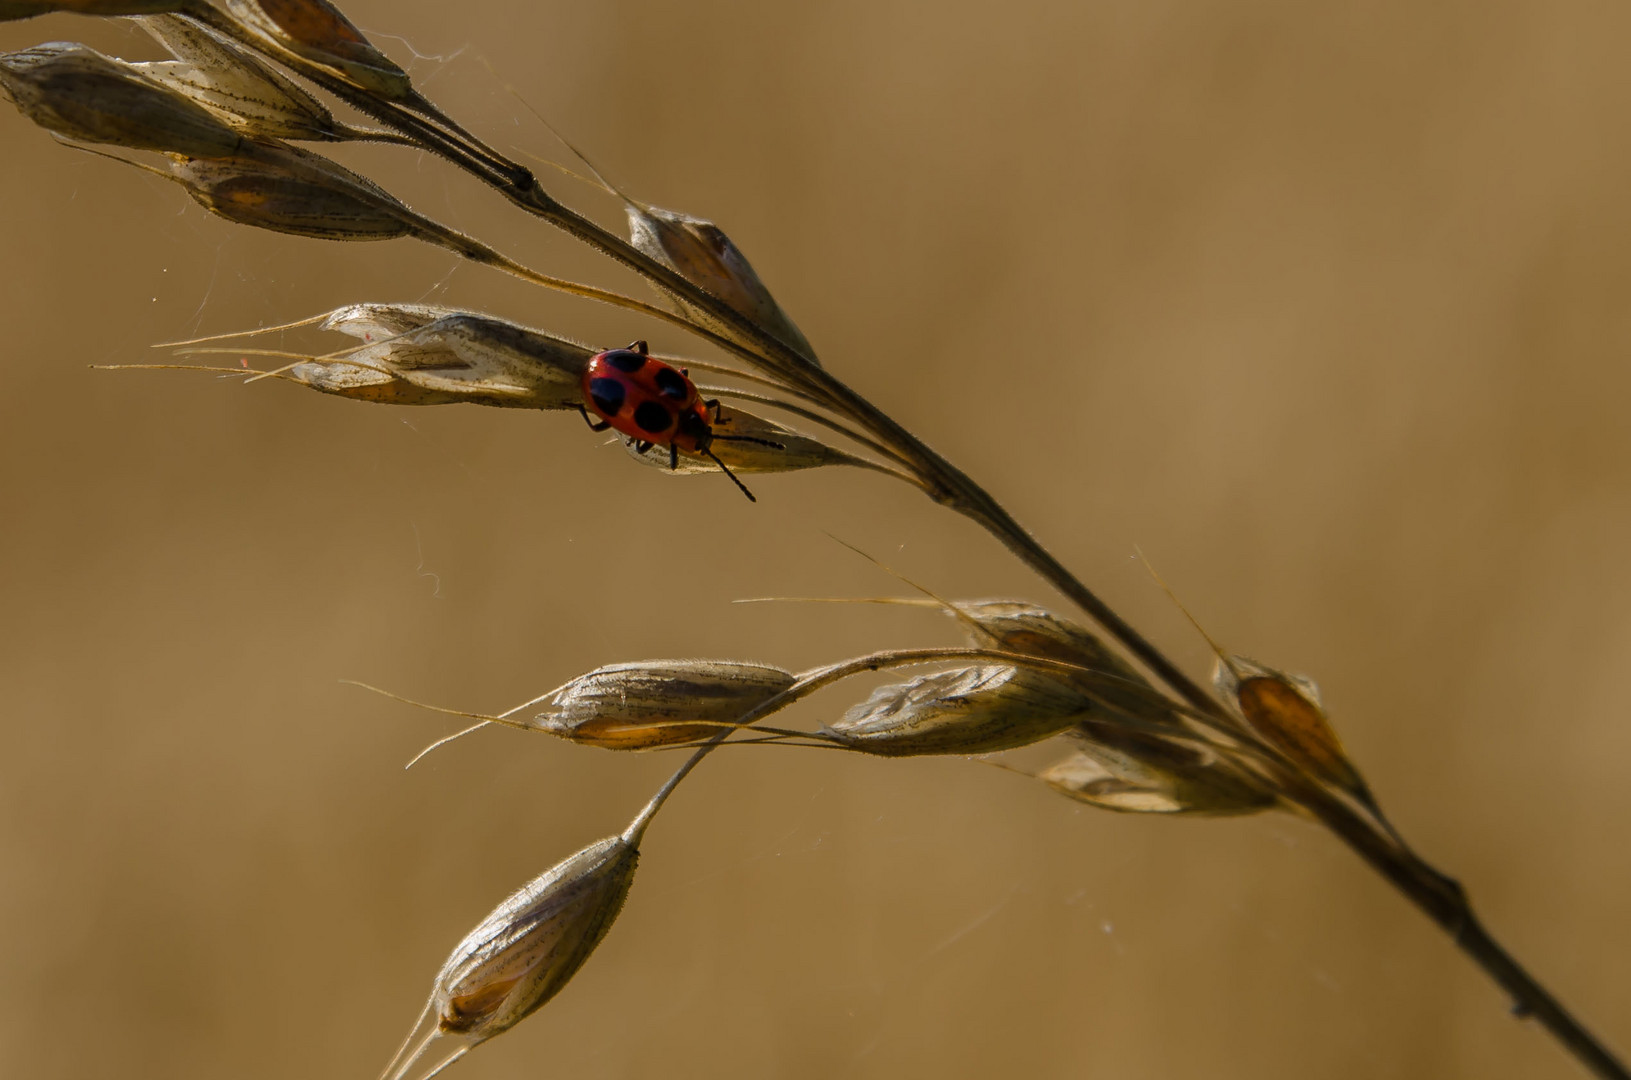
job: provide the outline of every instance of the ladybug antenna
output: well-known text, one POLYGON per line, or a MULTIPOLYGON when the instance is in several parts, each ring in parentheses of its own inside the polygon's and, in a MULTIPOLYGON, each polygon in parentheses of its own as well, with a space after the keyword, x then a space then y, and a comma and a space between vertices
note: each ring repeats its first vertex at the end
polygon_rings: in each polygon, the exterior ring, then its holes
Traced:
POLYGON ((718 465, 721 470, 735 483, 746 497, 752 502, 757 502, 756 498, 748 488, 710 448, 703 448, 703 452, 718 465))

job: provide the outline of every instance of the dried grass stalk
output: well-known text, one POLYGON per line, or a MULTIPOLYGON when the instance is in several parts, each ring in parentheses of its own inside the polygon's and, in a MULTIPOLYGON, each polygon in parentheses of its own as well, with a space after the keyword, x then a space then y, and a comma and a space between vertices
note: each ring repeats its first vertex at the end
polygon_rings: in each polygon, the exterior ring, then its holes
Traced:
MULTIPOLYGON (((0 59, 0 85, 28 116, 64 138, 169 154, 169 175, 212 211, 239 223, 307 236, 351 241, 411 235, 483 265, 678 327, 721 349, 734 367, 795 415, 811 415, 879 458, 872 463, 982 526, 1083 612, 1097 628, 1090 632, 1040 609, 986 604, 953 608, 981 648, 877 653, 792 677, 778 669, 719 712, 740 711, 671 780, 629 830, 562 863, 504 904, 448 960, 426 1013, 432 1030, 390 1075, 400 1080, 444 1027, 478 1041, 505 1029, 555 993, 593 948, 622 904, 643 823, 692 766, 734 731, 852 673, 914 663, 960 663, 961 667, 886 688, 825 733, 828 740, 873 753, 980 753, 1070 729, 1079 751, 1043 776, 1071 797, 1116 810, 1230 814, 1280 804, 1326 826, 1438 924, 1576 1057, 1600 1076, 1630 1080, 1624 1066, 1486 932, 1459 885, 1420 859, 1388 824, 1308 686, 1271 669, 1226 658, 1221 702, 1070 573, 983 488, 818 364, 808 343, 725 234, 710 221, 632 203, 630 241, 571 209, 543 190, 529 170, 482 143, 439 110, 327 0, 245 0, 158 2, 0 0, 0 20, 61 10, 108 16, 176 12, 215 35, 181 41, 176 65, 129 65, 75 45, 45 45, 0 59), (281 76, 263 77, 261 60, 279 64, 392 129, 392 138, 449 160, 526 211, 634 271, 673 305, 671 309, 539 273, 406 207, 370 180, 276 140, 326 123, 281 76)), ((366 400, 564 407, 572 349, 494 343, 476 321, 400 305, 335 316, 332 328, 364 332, 363 346, 344 355, 305 358, 272 374, 366 400)), ((770 468, 826 452, 816 439, 770 468)), ((595 706, 602 713, 630 707, 628 696, 595 706)), ((705 677, 690 698, 711 705, 705 677)), ((693 709, 672 714, 702 730, 693 709)))

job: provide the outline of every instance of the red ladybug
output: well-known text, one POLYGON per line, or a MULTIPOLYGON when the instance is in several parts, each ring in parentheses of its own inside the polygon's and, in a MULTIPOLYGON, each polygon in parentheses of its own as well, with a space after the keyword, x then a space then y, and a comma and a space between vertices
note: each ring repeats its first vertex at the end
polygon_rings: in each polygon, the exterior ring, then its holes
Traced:
POLYGON ((613 429, 636 440, 636 450, 642 454, 659 444, 669 445, 671 468, 677 469, 679 450, 703 454, 712 459, 752 502, 757 499, 711 450, 714 441, 743 441, 781 448, 781 444, 750 437, 715 434, 714 424, 719 423, 719 401, 703 399, 685 371, 648 356, 647 342, 638 340, 626 348, 601 352, 590 358, 581 380, 587 405, 578 406, 593 431, 613 429), (589 417, 590 408, 602 419, 598 424, 589 417))

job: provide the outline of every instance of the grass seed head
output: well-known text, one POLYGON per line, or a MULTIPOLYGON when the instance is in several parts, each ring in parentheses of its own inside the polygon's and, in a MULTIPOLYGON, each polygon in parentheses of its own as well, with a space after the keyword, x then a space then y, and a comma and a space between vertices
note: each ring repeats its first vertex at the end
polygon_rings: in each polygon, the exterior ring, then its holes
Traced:
POLYGON ((384 1080, 402 1080, 440 1037, 455 1036, 463 1043, 460 1049, 420 1075, 433 1076, 475 1046, 508 1030, 557 994, 588 959, 620 913, 634 877, 638 855, 638 838, 624 835, 598 841, 552 867, 507 898, 456 946, 434 980, 431 997, 415 1026, 384 1074, 384 1080))
POLYGON ((1234 815, 1254 812, 1276 805, 1275 795, 1206 747, 1140 731, 1119 730, 1103 732, 1101 739, 1079 738, 1082 748, 1038 774, 1040 779, 1058 792, 1083 803, 1118 812, 1234 815))
POLYGON ((225 8, 244 25, 276 44, 328 70, 357 89, 391 101, 408 102, 415 97, 408 74, 368 42, 364 35, 333 5, 324 0, 225 0, 225 8))
POLYGON ((73 140, 205 158, 223 158, 238 152, 245 141, 237 130, 183 94, 141 73, 136 66, 104 55, 79 43, 55 42, 0 56, 0 88, 30 120, 58 135, 73 140))
POLYGON ((825 729, 828 736, 852 749, 885 756, 937 754, 972 755, 991 753, 1027 745, 1064 731, 1092 706, 1093 701, 1058 676, 1001 665, 980 665, 953 669, 878 688, 867 701, 850 709, 838 722, 825 729))
POLYGON ((584 744, 610 749, 644 749, 691 742, 715 735, 750 710, 767 702, 792 686, 796 676, 780 668, 736 661, 685 659, 616 664, 596 669, 568 682, 550 696, 548 710, 536 715, 527 725, 584 744))
MULTIPOLYGON (((625 197, 631 244, 644 253, 668 265, 688 281, 713 294, 756 325, 814 362, 816 358, 810 343, 774 299, 742 252, 715 223, 682 213, 639 204, 625 197)), ((673 298, 683 311, 706 319, 706 315, 673 298)))
POLYGON ((439 1030, 488 1038, 512 1027, 559 991, 586 960, 618 915, 634 878, 638 848, 620 836, 598 841, 553 867, 510 896, 460 942, 436 977, 435 1005, 439 1030))
POLYGON ((446 311, 414 327, 407 324, 438 309, 409 305, 356 305, 330 316, 323 325, 374 341, 341 356, 313 358, 290 368, 291 376, 323 392, 377 402, 420 405, 459 403, 535 409, 575 409, 581 399, 580 378, 592 349, 502 320, 473 313, 446 311))
POLYGON ((1074 623, 1056 616, 1035 604, 1014 600, 955 601, 955 609, 977 625, 979 634, 970 629, 969 637, 977 644, 1094 667, 1103 667, 1118 664, 1126 666, 1119 656, 1090 631, 1074 623))
POLYGON ((1079 677, 1060 676, 1081 686, 1106 708, 1149 722, 1174 722, 1174 718, 1163 697, 1140 673, 1091 631, 1031 603, 1010 600, 960 601, 954 604, 972 644, 1079 665, 1092 671, 1079 677))
POLYGON ((359 241, 392 239, 416 233, 407 219, 412 213, 371 182, 329 160, 281 143, 245 143, 243 151, 227 159, 187 158, 172 163, 172 173, 194 199, 214 213, 235 222, 284 233, 323 239, 359 241))
POLYGON ((143 20, 144 25, 177 59, 131 65, 155 80, 181 93, 240 130, 259 137, 316 140, 337 140, 345 137, 329 109, 311 95, 240 46, 206 28, 174 16, 164 15, 143 20))
POLYGON ((1317 686, 1311 680, 1272 669, 1241 656, 1219 657, 1213 676, 1214 685, 1225 700, 1235 703, 1253 730, 1317 776, 1369 802, 1370 798, 1366 783, 1348 757, 1323 708, 1317 686))

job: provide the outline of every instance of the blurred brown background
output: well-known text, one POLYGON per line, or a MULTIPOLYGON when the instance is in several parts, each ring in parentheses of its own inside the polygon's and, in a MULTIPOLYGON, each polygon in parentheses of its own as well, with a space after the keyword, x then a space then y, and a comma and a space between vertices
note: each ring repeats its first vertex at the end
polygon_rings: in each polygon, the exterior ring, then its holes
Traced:
MULTIPOLYGON (((547 3, 353 0, 346 9, 444 105, 500 145, 565 160, 506 80, 636 195, 723 222, 836 371, 986 484, 1073 569, 1199 674, 1206 648, 1130 555, 1142 547, 1213 634, 1237 650, 1318 678, 1350 748, 1408 837, 1467 885, 1493 931, 1622 1054, 1631 1052, 1631 685, 1631 425, 1630 13, 1586 2, 1340 4, 1020 0, 1002 5, 547 3)), ((606 345, 673 333, 521 285, 416 244, 340 245, 249 232, 211 218, 165 182, 61 147, 0 109, 0 317, 6 356, 0 406, 0 1055, 6 1075, 46 1078, 374 1076, 408 1025, 449 947, 508 890, 583 843, 618 829, 678 759, 618 756, 512 732, 483 732, 402 773, 402 762, 455 723, 339 684, 353 677, 448 706, 500 710, 603 662, 708 654, 806 666, 877 647, 951 642, 945 619, 883 608, 731 606, 736 596, 889 594, 899 588, 824 536, 830 530, 949 595, 1055 598, 978 531, 885 479, 839 472, 756 479, 757 507, 717 476, 675 480, 635 466, 572 417, 463 408, 393 409, 185 374, 91 372, 86 365, 151 361, 149 343, 285 321, 358 300, 430 301, 485 310, 606 345)), ((978 763, 743 749, 709 761, 654 826, 628 910, 599 953, 557 1002, 459 1067, 465 1077, 1569 1077, 1579 1070, 1424 919, 1328 837, 1294 820, 1174 821, 1095 813, 978 763)), ((347 155, 420 207, 546 270, 617 284, 627 280, 435 161, 382 149, 347 155)), ((152 54, 139 36, 83 19, 0 26, 4 49, 70 36, 132 57, 152 54)), ((615 202, 548 171, 553 189, 616 220, 615 202)), ((864 695, 861 686, 816 698, 799 718, 813 724, 864 695)))

